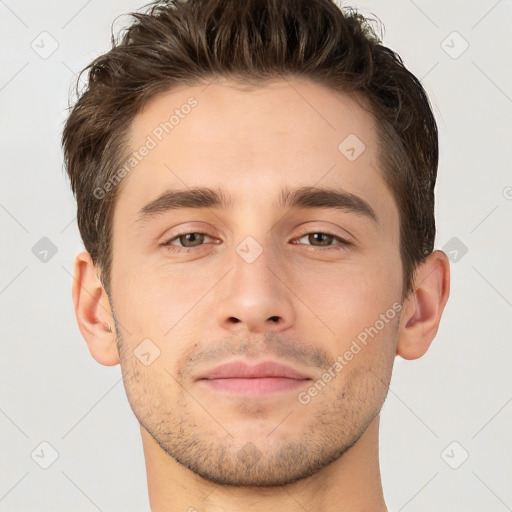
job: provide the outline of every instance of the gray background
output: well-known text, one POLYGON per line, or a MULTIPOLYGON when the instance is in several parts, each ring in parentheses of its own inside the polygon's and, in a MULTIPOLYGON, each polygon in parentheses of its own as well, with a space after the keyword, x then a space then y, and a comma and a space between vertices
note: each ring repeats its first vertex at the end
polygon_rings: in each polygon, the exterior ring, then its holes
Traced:
MULTIPOLYGON (((63 171, 60 140, 73 75, 110 46, 111 22, 119 15, 143 6, 139 0, 56 0, 44 2, 0 0, 1 67, 0 72, 0 227, 1 231, 0 302, 2 355, 0 359, 0 511, 148 511, 146 475, 138 425, 126 399, 119 366, 105 368, 92 359, 77 327, 71 299, 73 259, 82 248, 75 220, 75 203, 63 171)), ((452 260, 452 291, 438 334, 426 356, 414 362, 397 359, 390 389, 382 414, 381 461, 384 490, 390 511, 512 511, 512 466, 511 455, 512 395, 511 359, 512 281, 511 259, 512 177, 510 162, 512 106, 511 40, 512 2, 491 0, 475 2, 402 0, 390 2, 367 1, 349 3, 379 17, 385 25, 385 44, 396 50, 429 91, 440 129, 440 163, 437 190, 437 248, 444 248, 452 260)), ((114 23, 114 31, 129 20, 124 16, 114 23)))

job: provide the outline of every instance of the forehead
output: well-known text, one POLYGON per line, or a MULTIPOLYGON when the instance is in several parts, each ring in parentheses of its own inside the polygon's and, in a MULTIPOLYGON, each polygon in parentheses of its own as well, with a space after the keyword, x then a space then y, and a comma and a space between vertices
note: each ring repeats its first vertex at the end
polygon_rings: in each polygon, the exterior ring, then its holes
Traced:
POLYGON ((341 189, 365 199, 376 211, 394 208, 393 201, 383 179, 377 156, 377 142, 373 117, 354 99, 317 84, 289 79, 266 84, 256 88, 239 90, 239 84, 225 81, 180 88, 163 93, 152 99, 134 119, 131 128, 130 146, 133 151, 141 153, 140 148, 149 147, 122 181, 119 193, 118 208, 133 219, 142 207, 166 190, 205 186, 225 191, 233 200, 234 206, 255 208, 277 203, 276 199, 284 188, 315 186, 341 189))

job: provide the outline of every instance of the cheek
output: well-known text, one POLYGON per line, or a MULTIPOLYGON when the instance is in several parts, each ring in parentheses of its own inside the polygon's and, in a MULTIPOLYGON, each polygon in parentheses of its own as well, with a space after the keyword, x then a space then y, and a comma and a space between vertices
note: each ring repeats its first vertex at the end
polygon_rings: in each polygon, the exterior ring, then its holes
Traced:
MULTIPOLYGON (((330 328, 331 334, 341 341, 356 336, 361 330, 374 324, 379 318, 400 299, 401 283, 400 269, 395 263, 385 264, 383 258, 375 261, 368 261, 363 264, 348 264, 337 268, 333 266, 326 266, 322 269, 311 269, 296 276, 298 288, 302 291, 298 294, 317 316, 330 328)), ((327 328, 324 333, 329 334, 327 328)))
MULTIPOLYGON (((212 313, 212 305, 205 300, 205 295, 212 285, 211 270, 208 275, 181 269, 166 267, 150 269, 141 266, 139 269, 118 267, 117 284, 113 297, 116 315, 124 327, 123 336, 125 349, 133 353, 143 341, 149 339, 157 346, 158 357, 155 361, 155 370, 160 362, 170 368, 173 362, 185 348, 205 334, 201 330, 202 320, 212 313)), ((151 350, 152 345, 147 343, 151 350)))
MULTIPOLYGON (((341 267, 335 272, 330 269, 324 274, 319 272, 307 273, 303 281, 303 297, 307 297, 306 303, 311 304, 313 309, 328 328, 321 327, 314 332, 321 332, 326 349, 334 360, 340 363, 341 372, 348 381, 358 382, 363 388, 370 385, 376 397, 389 380, 396 351, 396 336, 401 307, 400 301, 401 283, 400 268, 392 258, 381 258, 361 264, 352 264, 341 267)), ((303 323, 304 328, 308 329, 307 325, 309 321, 303 323)))

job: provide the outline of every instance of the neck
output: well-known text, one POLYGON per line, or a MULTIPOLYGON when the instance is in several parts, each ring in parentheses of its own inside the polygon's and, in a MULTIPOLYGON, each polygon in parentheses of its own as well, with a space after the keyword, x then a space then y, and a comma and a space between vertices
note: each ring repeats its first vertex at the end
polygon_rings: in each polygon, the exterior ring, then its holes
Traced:
POLYGON ((241 510, 249 512, 268 512, 285 510, 289 512, 304 512, 304 510, 321 510, 325 512, 352 512, 364 510, 370 512, 386 512, 380 476, 378 449, 378 436, 379 416, 377 415, 360 439, 338 459, 309 477, 287 485, 275 487, 243 487, 221 486, 204 479, 178 463, 164 452, 148 432, 141 426, 141 432, 146 465, 149 499, 152 512, 237 512, 241 510))

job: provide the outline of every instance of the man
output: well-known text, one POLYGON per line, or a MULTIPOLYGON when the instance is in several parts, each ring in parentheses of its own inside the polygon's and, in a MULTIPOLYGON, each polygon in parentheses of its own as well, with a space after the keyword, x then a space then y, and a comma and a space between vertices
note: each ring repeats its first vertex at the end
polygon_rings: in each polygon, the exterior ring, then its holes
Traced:
POLYGON ((95 360, 104 365, 120 364, 128 400, 140 424, 152 511, 386 511, 380 478, 378 451, 379 412, 386 396, 395 355, 411 360, 423 356, 436 334, 449 293, 449 263, 445 254, 435 249, 434 194, 438 157, 437 129, 426 94, 395 53, 383 46, 363 16, 326 0, 179 0, 152 5, 145 14, 140 13, 111 51, 91 62, 87 86, 72 110, 63 133, 64 158, 78 205, 78 223, 86 250, 76 257, 73 297, 79 327, 95 360))

